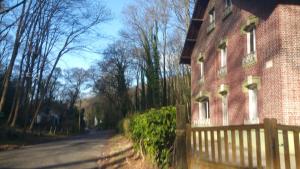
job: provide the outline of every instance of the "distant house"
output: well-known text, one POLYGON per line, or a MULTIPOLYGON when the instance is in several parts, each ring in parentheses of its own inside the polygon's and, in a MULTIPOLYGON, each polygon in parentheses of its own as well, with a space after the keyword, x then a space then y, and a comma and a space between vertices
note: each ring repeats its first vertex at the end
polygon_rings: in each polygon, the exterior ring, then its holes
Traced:
POLYGON ((196 126, 211 125, 248 124, 259 123, 265 118, 276 118, 280 123, 287 124, 300 124, 300 10, 299 1, 276 0, 197 0, 195 8, 180 60, 184 64, 190 64, 192 71, 192 124, 196 126))
POLYGON ((41 112, 37 115, 36 122, 36 124, 40 124, 45 123, 43 124, 49 123, 50 126, 58 126, 60 124, 61 116, 56 112, 52 110, 51 109, 49 113, 41 112))

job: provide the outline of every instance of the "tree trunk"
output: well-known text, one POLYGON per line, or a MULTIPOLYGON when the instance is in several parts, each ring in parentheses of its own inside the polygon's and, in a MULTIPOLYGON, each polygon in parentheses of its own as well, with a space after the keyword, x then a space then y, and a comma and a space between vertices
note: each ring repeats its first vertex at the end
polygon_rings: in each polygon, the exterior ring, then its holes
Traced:
POLYGON ((46 97, 47 90, 49 86, 53 73, 58 63, 58 62, 63 55, 65 50, 66 50, 66 48, 69 43, 69 39, 72 34, 70 34, 66 40, 64 45, 63 47, 58 54, 54 64, 49 75, 48 76, 45 87, 41 94, 40 100, 37 106, 32 119, 31 123, 29 127, 30 132, 33 128, 35 120, 39 112, 43 102, 45 95, 46 97))
POLYGON ((18 49, 19 51, 21 37, 24 32, 25 28, 24 21, 25 14, 26 0, 25 0, 23 4, 22 10, 21 14, 20 19, 17 30, 15 40, 10 62, 6 71, 5 74, 3 81, 2 92, 0 103, 0 112, 2 112, 5 104, 7 91, 8 91, 8 87, 10 79, 14 65, 16 59, 18 54, 18 49))
POLYGON ((139 96, 140 98, 139 94, 140 96, 139 91, 139 74, 137 71, 136 81, 137 83, 135 93, 135 109, 136 113, 138 111, 140 111, 140 101, 138 100, 140 100, 139 96))
POLYGON ((145 68, 141 68, 141 110, 145 110, 146 108, 146 95, 145 84, 145 80, 144 71, 143 69, 145 68))

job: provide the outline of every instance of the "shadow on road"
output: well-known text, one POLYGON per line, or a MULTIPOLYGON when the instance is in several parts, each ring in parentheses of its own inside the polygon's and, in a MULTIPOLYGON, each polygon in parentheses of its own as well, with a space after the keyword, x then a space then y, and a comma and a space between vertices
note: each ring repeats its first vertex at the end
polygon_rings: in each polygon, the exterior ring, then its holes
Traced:
POLYGON ((129 139, 121 135, 117 134, 110 139, 108 140, 108 144, 106 144, 105 149, 105 150, 101 155, 99 158, 98 164, 100 169, 156 169, 158 168, 149 158, 145 157, 134 149, 133 146, 133 142, 129 139))
MULTIPOLYGON (((93 159, 82 160, 80 161, 70 162, 59 164, 52 165, 40 167, 34 168, 21 168, 24 169, 50 169, 63 168, 61 167, 66 168, 64 167, 71 168, 77 168, 77 166, 80 166, 85 164, 86 163, 97 162, 98 158, 91 158, 93 159)), ((7 169, 22 169, 20 168, 15 168, 7 167, 9 168, 4 168, 7 169)), ((96 166, 95 169, 97 168, 96 166)))
POLYGON ((140 158, 140 157, 134 150, 132 146, 131 146, 129 147, 128 147, 107 155, 102 156, 98 159, 102 162, 101 163, 99 168, 101 169, 105 169, 120 168, 128 163, 128 159, 133 160, 139 160, 140 158))
POLYGON ((24 169, 28 168, 33 169, 43 169, 70 168, 74 169, 91 168, 98 168, 97 162, 99 159, 99 154, 105 150, 109 139, 114 136, 115 132, 113 131, 95 131, 84 135, 74 136, 63 139, 57 141, 53 141, 36 145, 26 146, 20 149, 16 150, 11 150, 3 152, 0 152, 0 168, 13 169, 23 168, 24 169))

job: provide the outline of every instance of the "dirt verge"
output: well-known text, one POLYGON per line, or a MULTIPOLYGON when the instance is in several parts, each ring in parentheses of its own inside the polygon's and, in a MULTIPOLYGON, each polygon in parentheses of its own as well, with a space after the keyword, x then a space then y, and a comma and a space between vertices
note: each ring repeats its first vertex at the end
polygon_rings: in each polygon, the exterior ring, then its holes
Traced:
POLYGON ((157 168, 148 161, 150 160, 145 159, 138 153, 134 150, 132 143, 130 140, 121 135, 116 135, 110 139, 105 152, 102 153, 98 162, 99 168, 102 169, 155 169, 157 168))

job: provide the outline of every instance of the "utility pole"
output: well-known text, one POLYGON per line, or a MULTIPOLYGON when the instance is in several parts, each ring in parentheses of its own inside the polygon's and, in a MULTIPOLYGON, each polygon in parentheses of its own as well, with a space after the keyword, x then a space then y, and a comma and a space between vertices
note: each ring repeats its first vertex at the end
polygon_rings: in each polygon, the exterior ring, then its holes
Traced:
POLYGON ((79 130, 80 132, 81 130, 81 115, 82 111, 81 104, 81 98, 79 101, 80 112, 79 110, 79 124, 78 122, 79 126, 78 124, 79 130))

